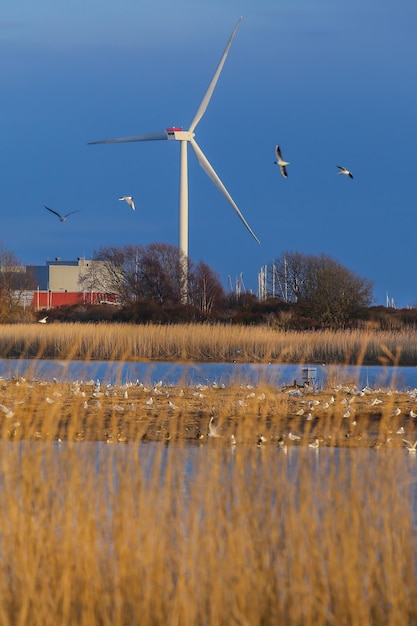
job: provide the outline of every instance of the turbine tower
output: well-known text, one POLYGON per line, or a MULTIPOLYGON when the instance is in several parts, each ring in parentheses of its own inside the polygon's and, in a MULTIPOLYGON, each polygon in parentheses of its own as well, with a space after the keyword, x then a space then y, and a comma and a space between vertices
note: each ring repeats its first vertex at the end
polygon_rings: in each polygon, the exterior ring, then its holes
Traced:
POLYGON ((184 276, 185 292, 183 300, 187 298, 186 290, 187 280, 188 234, 188 175, 187 144, 190 144, 201 167, 226 198, 233 208, 245 226, 257 242, 261 243, 249 225, 231 196, 195 140, 195 129, 205 113, 220 75, 234 37, 242 19, 242 16, 238 21, 230 37, 213 77, 195 115, 188 129, 184 131, 182 127, 169 127, 164 131, 120 138, 90 142, 89 145, 162 140, 175 140, 180 141, 180 173, 179 196, 179 248, 185 261, 184 266, 184 276))

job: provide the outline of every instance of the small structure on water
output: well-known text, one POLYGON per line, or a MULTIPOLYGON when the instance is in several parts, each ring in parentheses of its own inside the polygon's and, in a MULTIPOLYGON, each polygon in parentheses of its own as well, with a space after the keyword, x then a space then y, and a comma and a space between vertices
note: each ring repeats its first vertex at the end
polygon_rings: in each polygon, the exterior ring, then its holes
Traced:
POLYGON ((315 367, 305 367, 303 368, 302 369, 302 381, 304 386, 313 386, 316 384, 317 372, 317 368, 315 367))

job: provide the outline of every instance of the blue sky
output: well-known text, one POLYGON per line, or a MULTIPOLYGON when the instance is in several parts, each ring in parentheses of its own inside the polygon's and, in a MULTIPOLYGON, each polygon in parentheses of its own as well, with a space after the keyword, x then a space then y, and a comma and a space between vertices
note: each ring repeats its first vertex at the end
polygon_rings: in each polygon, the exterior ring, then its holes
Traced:
POLYGON ((417 99, 417 5, 415 0, 352 0, 348 3, 332 0, 227 0, 74 0, 66 4, 50 0, 3 0, 0 22, 2 133, 0 204, 0 242, 26 264, 44 264, 47 259, 88 257, 101 246, 163 242, 178 245, 179 142, 154 142, 87 147, 89 141, 156 131, 175 125, 189 127, 237 20, 243 17, 211 101, 196 131, 196 139, 262 243, 256 244, 223 196, 203 172, 189 148, 189 256, 196 262, 203 260, 218 273, 225 287, 242 274, 245 287, 256 292, 258 270, 286 251, 328 255, 361 276, 374 282, 375 304, 385 304, 387 292, 399 308, 417 302, 415 260, 417 99), (274 163, 277 142, 289 162, 288 179, 283 179, 274 163), (62 213, 80 210, 63 224, 43 208, 45 204, 62 213), (134 195, 137 209, 135 213, 117 199, 123 195, 134 195), (337 175, 337 164, 352 170, 355 179, 337 175))

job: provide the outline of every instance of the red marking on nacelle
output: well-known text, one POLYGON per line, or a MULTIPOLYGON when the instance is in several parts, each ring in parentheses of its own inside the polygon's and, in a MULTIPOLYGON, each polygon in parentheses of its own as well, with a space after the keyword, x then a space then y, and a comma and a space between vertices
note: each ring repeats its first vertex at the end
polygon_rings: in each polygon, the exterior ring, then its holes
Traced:
POLYGON ((181 127, 171 127, 166 129, 167 133, 173 133, 177 131, 181 131, 184 129, 181 127))

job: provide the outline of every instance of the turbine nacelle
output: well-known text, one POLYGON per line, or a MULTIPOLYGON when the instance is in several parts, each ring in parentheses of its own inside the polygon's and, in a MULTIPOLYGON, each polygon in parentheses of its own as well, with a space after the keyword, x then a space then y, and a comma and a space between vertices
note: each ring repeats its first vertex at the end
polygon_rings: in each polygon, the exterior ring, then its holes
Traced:
POLYGON ((195 134, 194 132, 186 131, 183 130, 182 127, 172 127, 166 129, 167 135, 167 140, 178 140, 183 141, 181 140, 189 141, 194 138, 195 134))

